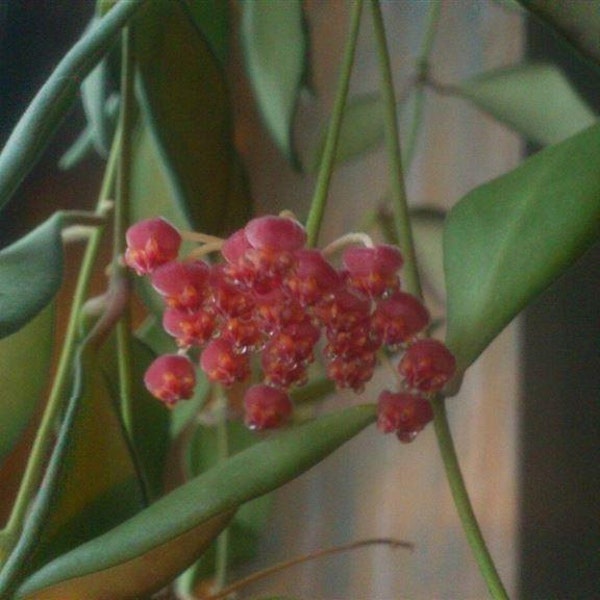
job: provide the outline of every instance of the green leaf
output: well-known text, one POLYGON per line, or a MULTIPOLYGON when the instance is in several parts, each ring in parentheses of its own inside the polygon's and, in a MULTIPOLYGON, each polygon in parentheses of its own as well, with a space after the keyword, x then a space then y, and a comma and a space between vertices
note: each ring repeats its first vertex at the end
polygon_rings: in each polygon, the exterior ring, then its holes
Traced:
MULTIPOLYGON (((351 98, 345 108, 337 146, 335 163, 339 164, 358 157, 372 149, 380 146, 384 139, 384 124, 383 109, 379 92, 361 95, 351 98)), ((316 151, 309 161, 309 172, 316 172, 319 168, 326 138, 327 127, 323 127, 323 134, 316 151)))
POLYGON ((311 467, 375 420, 375 406, 355 407, 326 416, 306 424, 271 436, 218 465, 167 495, 123 524, 50 563, 24 583, 14 597, 18 599, 41 600, 98 600, 109 597, 114 600, 142 597, 166 584, 191 563, 226 524, 226 518, 240 505, 279 487, 311 467))
POLYGON ((230 23, 230 8, 228 3, 221 0, 187 0, 190 11, 198 27, 206 38, 215 56, 224 67, 226 65, 229 53, 230 23))
MULTIPOLYGON (((134 338, 131 345, 132 354, 131 433, 137 465, 148 490, 151 500, 160 496, 164 490, 164 476, 169 445, 170 411, 147 391, 143 382, 145 371, 156 356, 148 347, 139 340, 134 338)), ((115 340, 110 340, 101 353, 102 370, 107 380, 114 404, 118 406, 120 402, 117 357, 115 340)))
POLYGON ((58 212, 24 237, 0 251, 0 339, 14 333, 41 311, 52 299, 61 285, 63 274, 63 248, 61 234, 63 214, 58 212))
POLYGON ((109 394, 94 351, 88 346, 77 354, 74 391, 38 495, 27 518, 24 531, 0 578, 0 596, 18 580, 65 552, 103 533, 138 512, 145 504, 137 473, 121 423, 109 394))
POLYGON ((61 61, 35 97, 10 136, 0 156, 0 209, 6 204, 23 179, 37 161, 57 128, 70 109, 77 96, 80 83, 110 48, 119 31, 145 0, 130 0, 126 2, 121 2, 103 18, 95 28, 91 30, 76 43, 61 61))
MULTIPOLYGON (((58 165, 61 170, 69 170, 93 153, 96 148, 95 139, 96 135, 93 126, 88 122, 81 133, 59 159, 58 165)), ((119 102, 119 98, 117 94, 113 94, 108 97, 105 106, 105 118, 110 129, 109 137, 112 138, 113 132, 115 128, 118 115, 119 102)))
MULTIPOLYGON (((207 233, 220 234, 231 231, 241 225, 232 215, 232 208, 229 204, 229 193, 235 182, 235 154, 232 147, 230 109, 224 77, 219 64, 185 7, 184 3, 167 0, 155 0, 146 6, 135 22, 136 58, 140 75, 141 103, 145 117, 157 141, 162 160, 176 199, 183 213, 193 227, 207 233)), ((244 207, 234 207, 233 213, 248 211, 248 198, 237 197, 244 207)))
POLYGON ((307 33, 300 0, 288 0, 284 2, 273 2, 269 0, 254 0, 242 3, 242 15, 241 34, 247 69, 259 107, 265 122, 276 144, 294 165, 298 166, 292 139, 292 125, 305 72, 308 48, 307 33))
POLYGON ((587 105, 577 94, 568 80, 558 68, 549 64, 534 64, 499 70, 484 74, 462 83, 457 88, 459 93, 470 100, 477 106, 514 129, 530 140, 543 145, 556 143, 594 124, 598 119, 587 105))
MULTIPOLYGON (((115 124, 109 118, 105 108, 109 93, 109 72, 108 61, 105 57, 94 67, 81 84, 81 98, 87 121, 90 126, 95 149, 104 158, 108 157, 115 124)), ((90 29, 94 28, 101 19, 94 17, 90 25, 90 29)))
POLYGON ((600 6, 597 0, 517 0, 520 4, 532 13, 541 21, 551 28, 565 41, 582 55, 600 64, 600 6))
POLYGON ((448 320, 447 343, 456 356, 460 372, 469 366, 520 310, 570 266, 600 236, 600 124, 554 146, 549 147, 526 161, 515 170, 472 191, 451 210, 447 218, 444 237, 444 247, 448 320))
MULTIPOLYGON (((265 495, 243 504, 236 513, 228 527, 227 563, 230 567, 255 557, 259 539, 259 535, 265 525, 270 513, 271 503, 271 495, 265 495)), ((219 437, 218 426, 205 426, 201 425, 195 431, 186 453, 188 470, 191 475, 199 475, 219 463, 219 437)), ((194 566, 189 574, 179 582, 179 588, 191 593, 198 582, 215 574, 216 545, 215 541, 194 566)), ((227 444, 230 457, 259 442, 260 438, 239 421, 229 421, 226 426, 227 444)))
POLYGON ((54 305, 50 305, 18 332, 0 340, 0 380, 2 384, 2 395, 0 399, 0 463, 11 450, 30 420, 41 400, 47 381, 51 363, 55 317, 54 305))

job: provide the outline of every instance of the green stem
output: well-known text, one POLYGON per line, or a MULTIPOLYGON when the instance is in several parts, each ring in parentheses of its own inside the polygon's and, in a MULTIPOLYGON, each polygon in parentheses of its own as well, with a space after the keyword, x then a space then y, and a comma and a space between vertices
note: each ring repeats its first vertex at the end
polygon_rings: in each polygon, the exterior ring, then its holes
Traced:
POLYGON ((314 194, 312 200, 306 226, 308 237, 308 246, 316 245, 324 213, 331 177, 333 172, 338 141, 341 128, 352 69, 360 24, 363 0, 355 0, 352 10, 350 32, 346 43, 338 86, 332 116, 328 129, 314 194))
MULTIPOLYGON (((215 575, 215 585, 217 590, 224 588, 227 577, 228 558, 230 537, 229 530, 227 526, 221 533, 217 539, 216 544, 215 575)), ((227 423, 227 397, 221 390, 219 393, 218 411, 219 410, 217 426, 217 455, 219 461, 225 461, 229 456, 229 443, 227 423)))
MULTIPOLYGON (((104 227, 97 227, 91 234, 87 244, 75 290, 69 318, 63 342, 62 349, 49 397, 27 464, 25 472, 5 531, 11 542, 19 537, 32 498, 38 489, 50 449, 54 439, 54 426, 63 405, 64 397, 72 375, 71 370, 77 344, 80 312, 86 298, 94 264, 97 257, 104 227)), ((104 215, 107 202, 114 183, 116 161, 120 144, 120 133, 116 134, 107 165, 96 209, 97 215, 104 215)))
POLYGON ((425 103, 425 87, 427 83, 429 72, 429 59, 433 46, 438 26, 441 8, 441 0, 430 0, 425 33, 422 40, 420 49, 416 63, 417 74, 415 83, 416 85, 414 103, 414 111, 409 132, 407 136, 404 158, 407 169, 410 168, 415 152, 418 138, 421 127, 425 103))
MULTIPOLYGON (((120 129, 122 133, 122 140, 119 154, 113 236, 113 268, 122 270, 121 276, 130 279, 130 273, 120 265, 120 258, 125 248, 125 232, 130 220, 129 209, 131 170, 131 138, 134 119, 135 102, 133 85, 134 69, 130 28, 126 27, 122 32, 121 104, 120 119, 120 129)), ((133 368, 131 332, 132 328, 131 303, 127 302, 123 314, 116 327, 120 397, 123 420, 127 432, 132 439, 132 412, 133 408, 132 395, 133 368)))
POLYGON ((404 274, 405 287, 412 294, 421 297, 422 293, 417 267, 413 239, 408 210, 408 202, 404 183, 402 161, 397 120, 396 105, 394 86, 383 18, 378 0, 370 0, 373 22, 381 73, 381 91, 384 109, 386 143, 390 164, 390 179, 394 221, 399 241, 399 245, 405 259, 404 274))
POLYGON ((508 600, 508 595, 499 576, 492 558, 485 543, 469 498, 460 468, 449 426, 443 397, 437 397, 432 403, 434 414, 434 423, 438 444, 445 468, 446 474, 460 519, 469 544, 473 552, 481 573, 486 582, 490 595, 496 600, 508 600))

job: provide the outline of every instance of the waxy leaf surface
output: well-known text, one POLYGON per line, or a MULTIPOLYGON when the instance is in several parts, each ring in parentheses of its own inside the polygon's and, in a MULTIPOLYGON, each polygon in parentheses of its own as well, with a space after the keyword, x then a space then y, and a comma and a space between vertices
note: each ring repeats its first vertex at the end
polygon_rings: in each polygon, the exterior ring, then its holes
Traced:
POLYGON ((0 575, 0 586, 13 578, 12 571, 20 579, 63 553, 84 542, 103 533, 138 512, 146 503, 138 480, 138 476, 121 422, 98 365, 95 352, 87 346, 77 356, 74 390, 43 480, 37 497, 28 516, 24 532, 11 559, 14 563, 0 575))
POLYGON ((254 0, 242 3, 242 42, 247 68, 257 101, 264 120, 276 144, 294 165, 298 164, 293 145, 292 134, 292 124, 306 68, 307 42, 306 29, 300 0, 288 0, 284 2, 273 2, 269 0, 254 0))
MULTIPOLYGON (((240 421, 229 421, 226 426, 226 433, 219 433, 219 426, 200 425, 195 431, 187 450, 187 466, 190 475, 199 475, 220 462, 220 435, 226 435, 227 451, 230 457, 257 443, 261 439, 240 421)), ((231 566, 253 558, 256 552, 260 533, 264 527, 270 512, 271 500, 270 495, 264 495, 241 506, 233 518, 228 529, 228 544, 227 563, 231 566)), ((194 566, 193 573, 187 576, 188 592, 192 592, 195 583, 202 579, 208 578, 215 572, 216 550, 215 542, 194 566)))
POLYGON ((448 332, 447 343, 456 356, 460 372, 469 366, 501 330, 538 294, 551 283, 597 240, 600 234, 600 125, 596 125, 557 145, 549 147, 530 158, 516 169, 472 191, 452 208, 447 218, 444 237, 444 263, 446 279, 448 332))
POLYGON ((62 226, 62 214, 57 212, 53 216, 22 238, 0 251, 0 339, 17 331, 43 309, 52 299, 61 285, 63 273, 63 250, 61 234, 62 226))
POLYGON ((41 400, 41 396, 47 382, 51 362, 54 327, 54 308, 51 304, 18 332, 0 340, 0 380, 2 384, 0 395, 0 463, 11 450, 30 420, 41 400))
MULTIPOLYGON (((187 219, 193 227, 206 233, 219 234, 231 231, 239 225, 234 217, 248 208, 231 205, 230 192, 235 180, 235 154, 232 146, 229 102, 224 77, 218 62, 187 9, 184 3, 165 0, 155 0, 144 7, 135 23, 136 57, 140 76, 141 104, 146 119, 158 144, 159 151, 176 200, 187 219)), ((239 197, 235 201, 248 201, 239 197)))
POLYGON ((309 423, 271 436, 218 465, 172 492, 121 525, 50 563, 24 583, 14 598, 34 600, 100 600, 106 598, 117 600, 140 598, 164 585, 193 562, 207 545, 227 523, 229 517, 240 505, 279 487, 311 467, 375 420, 375 406, 359 406, 325 416, 309 423))
POLYGON ((557 143, 594 124, 597 118, 593 112, 577 94, 564 74, 555 66, 548 64, 533 64, 490 72, 461 83, 458 87, 459 93, 470 100, 479 107, 523 135, 528 139, 542 145, 557 143))

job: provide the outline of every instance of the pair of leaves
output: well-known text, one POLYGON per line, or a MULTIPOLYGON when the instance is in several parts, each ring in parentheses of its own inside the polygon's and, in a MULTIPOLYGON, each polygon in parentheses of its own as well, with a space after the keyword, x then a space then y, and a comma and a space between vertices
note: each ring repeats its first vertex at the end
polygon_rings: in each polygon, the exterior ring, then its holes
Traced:
POLYGON ((237 507, 278 487, 314 465, 375 420, 375 406, 359 406, 332 414, 298 427, 273 435, 223 462, 177 489, 115 528, 56 559, 26 580, 16 592, 16 599, 46 600, 66 598, 92 600, 109 597, 115 600, 137 597, 141 598, 164 585, 191 563, 226 524, 237 507))
MULTIPOLYGON (((472 102, 479 108, 513 129, 531 141, 544 145, 556 143, 592 125, 597 117, 577 94, 564 74, 555 66, 548 64, 525 64, 512 68, 495 70, 462 82, 452 88, 456 95, 472 102)), ((349 101, 344 113, 336 157, 336 164, 342 164, 380 146, 384 139, 384 123, 382 102, 378 93, 358 95, 349 101)), ((406 103, 399 103, 401 122, 414 118, 411 103, 415 100, 412 94, 406 103)), ((324 144, 324 136, 308 163, 308 171, 317 171, 324 144)))

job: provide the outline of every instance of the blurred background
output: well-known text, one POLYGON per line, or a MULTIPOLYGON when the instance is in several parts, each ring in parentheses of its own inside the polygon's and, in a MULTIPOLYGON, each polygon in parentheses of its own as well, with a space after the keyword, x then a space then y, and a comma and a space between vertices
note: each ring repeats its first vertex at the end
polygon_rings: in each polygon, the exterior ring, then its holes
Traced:
MULTIPOLYGON (((590 599, 600 597, 600 402, 600 305, 600 247, 596 246, 570 273, 555 284, 494 342, 470 371, 460 394, 448 403, 449 414, 467 484, 486 539, 512 597, 544 599, 590 599)), ((367 430, 319 466, 276 493, 272 518, 265 533, 259 558, 239 572, 246 573, 276 561, 364 538, 395 537, 414 542, 415 552, 373 548, 311 563, 267 580, 258 591, 321 599, 486 598, 486 591, 461 530, 441 465, 432 429, 428 429, 408 447, 367 430)), ((446 210, 468 190, 514 167, 530 149, 506 129, 460 99, 428 93, 423 126, 407 183, 411 203, 446 210)), ((442 3, 441 23, 431 59, 434 78, 449 84, 492 68, 516 64, 526 58, 556 61, 593 107, 600 107, 600 90, 591 88, 589 73, 537 24, 501 4, 482 0, 449 0, 442 3)), ((92 0, 0 0, 0 146, 4 143, 29 101, 60 59, 84 29, 95 8, 92 0)), ((76 106, 39 164, 0 219, 0 247, 9 243, 59 208, 93 206, 104 162, 93 155, 68 172, 58 170, 57 161, 85 125, 81 106, 76 106)), ((258 214, 290 208, 305 216, 315 178, 295 172, 267 137, 244 76, 239 45, 233 44, 229 77, 238 122, 236 139, 246 164, 258 214)), ((313 0, 305 3, 311 36, 312 88, 300 105, 296 133, 300 152, 314 146, 331 107, 348 20, 348 4, 340 0, 313 0)), ((377 210, 388 189, 387 162, 382 148, 340 168, 334 177, 322 240, 326 242, 348 231, 364 228, 370 211, 377 210)), ((394 0, 383 3, 398 94, 405 90, 419 46, 429 3, 417 0, 394 0)), ((377 91, 379 74, 366 10, 350 93, 377 91)), ((16 485, 32 432, 0 468, 0 476, 16 485)), ((336 396, 324 408, 361 399, 336 396)), ((0 507, 6 513, 10 489, 2 489, 0 507)), ((78 252, 67 254, 72 268, 77 266, 78 252)), ((438 298, 432 304, 442 311, 438 298)))

